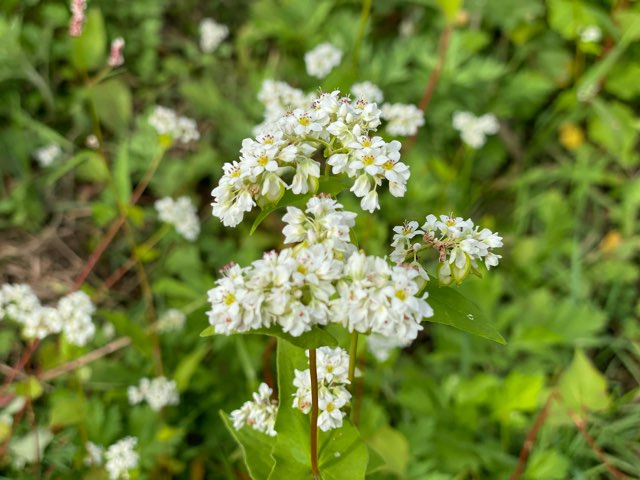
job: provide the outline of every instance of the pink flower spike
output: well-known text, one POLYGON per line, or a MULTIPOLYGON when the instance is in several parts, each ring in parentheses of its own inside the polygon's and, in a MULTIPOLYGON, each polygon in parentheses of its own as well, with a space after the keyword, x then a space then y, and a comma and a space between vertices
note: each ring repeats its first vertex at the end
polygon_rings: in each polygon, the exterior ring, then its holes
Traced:
POLYGON ((73 37, 79 37, 82 33, 85 20, 86 0, 71 0, 70 8, 72 13, 72 17, 70 21, 69 28, 69 35, 73 37))
POLYGON ((108 65, 111 67, 116 67, 121 66, 124 62, 123 50, 125 43, 124 39, 122 37, 118 37, 112 41, 109 59, 108 60, 108 65))

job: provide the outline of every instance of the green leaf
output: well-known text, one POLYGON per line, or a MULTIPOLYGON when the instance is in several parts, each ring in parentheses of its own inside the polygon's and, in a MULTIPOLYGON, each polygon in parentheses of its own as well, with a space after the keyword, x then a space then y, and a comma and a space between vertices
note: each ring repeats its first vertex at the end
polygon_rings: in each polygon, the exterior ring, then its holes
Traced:
POLYGON ((558 387, 564 406, 574 411, 578 414, 587 411, 597 411, 606 409, 610 403, 610 399, 607 390, 606 378, 596 369, 581 349, 577 349, 572 362, 568 369, 564 372, 559 381, 558 387))
POLYGON ((87 12, 85 24, 81 36, 77 37, 71 37, 71 64, 78 70, 84 72, 94 69, 103 63, 107 47, 107 42, 104 21, 100 10, 92 9, 87 12))
POLYGON ((387 425, 381 428, 371 437, 367 439, 368 445, 382 458, 384 463, 383 470, 388 471, 401 478, 405 477, 410 456, 409 449, 409 444, 406 437, 399 431, 387 425))
POLYGON ((37 428, 21 437, 14 437, 9 444, 9 449, 11 453, 10 457, 16 465, 33 464, 39 459, 43 458, 44 451, 54 437, 53 433, 49 430, 44 428, 37 428))
POLYGON ((132 111, 132 98, 128 87, 120 79, 111 79, 95 85, 91 86, 88 91, 88 95, 95 107, 96 113, 101 123, 105 125, 112 131, 118 133, 122 133, 127 130, 131 119, 132 111))
MULTIPOLYGON (((293 407, 290 400, 295 392, 293 381, 295 369, 303 370, 308 368, 308 360, 303 350, 279 338, 278 343, 278 390, 281 401, 278 411, 276 426, 277 435, 273 455, 276 463, 268 479, 277 480, 286 478, 299 479, 311 479, 310 452, 310 415, 306 415, 293 407)), ((323 480, 355 480, 364 479, 368 461, 368 450, 355 427, 345 418, 342 428, 325 432, 319 432, 318 465, 320 476, 323 480)))
POLYGON ((524 374, 517 371, 512 371, 501 386, 495 390, 494 396, 492 404, 495 417, 506 425, 509 421, 512 413, 522 411, 534 411, 538 407, 544 386, 544 374, 540 373, 524 374))
MULTIPOLYGON (((303 195, 296 195, 288 189, 278 203, 265 205, 260 213, 255 220, 250 230, 250 235, 252 235, 261 223, 275 210, 289 206, 304 206, 309 199, 315 194, 310 193, 303 195)), ((318 193, 324 193, 336 195, 346 189, 351 185, 351 181, 347 177, 340 176, 338 177, 321 178, 319 184, 318 193)))
POLYGON ((82 423, 85 417, 85 402, 81 395, 77 393, 72 393, 65 391, 56 392, 52 397, 51 403, 49 427, 59 426, 58 427, 82 423))
POLYGON ((502 336, 488 320, 478 306, 472 302, 453 288, 446 287, 442 288, 437 286, 429 285, 427 289, 429 296, 427 300, 434 310, 434 316, 424 319, 428 321, 452 326, 458 329, 496 342, 502 344, 507 344, 502 336))
POLYGON ((175 371, 173 378, 175 381, 179 392, 185 391, 191 378, 199 366, 202 359, 209 350, 209 345, 200 345, 196 350, 187 355, 182 358, 175 371))
POLYGON ((14 389, 14 393, 19 396, 30 398, 33 400, 39 398, 44 391, 42 386, 36 377, 30 375, 27 379, 23 380, 15 385, 14 389))
POLYGON ((226 428, 239 445, 242 451, 244 459, 252 479, 257 480, 266 480, 269 476, 274 464, 274 460, 271 456, 271 452, 275 443, 276 439, 246 426, 237 431, 233 426, 228 415, 220 409, 219 413, 226 428))
MULTIPOLYGON (((297 337, 291 335, 282 331, 281 327, 276 325, 268 328, 261 328, 241 333, 244 334, 256 334, 273 336, 285 340, 294 345, 304 349, 315 348, 323 346, 337 346, 338 343, 335 337, 321 327, 315 326, 309 331, 304 333, 297 337)), ((203 330, 200 334, 200 337, 207 337, 216 335, 215 327, 212 325, 203 330)))

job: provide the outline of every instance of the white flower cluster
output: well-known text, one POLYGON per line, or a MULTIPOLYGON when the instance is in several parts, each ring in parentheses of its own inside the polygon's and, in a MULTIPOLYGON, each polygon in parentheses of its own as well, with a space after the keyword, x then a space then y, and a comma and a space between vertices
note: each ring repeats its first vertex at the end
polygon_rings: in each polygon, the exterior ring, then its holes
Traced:
POLYGON ((312 197, 308 202, 305 212, 296 207, 289 206, 282 220, 287 224, 282 231, 285 236, 284 243, 302 243, 306 246, 323 243, 331 250, 348 256, 355 251, 355 247, 350 240, 350 228, 354 226, 356 213, 341 210, 343 206, 334 199, 323 195, 312 197))
POLYGON ((56 160, 62 153, 60 147, 56 144, 50 144, 36 150, 34 153, 34 157, 35 157, 40 167, 44 168, 49 166, 53 164, 56 160))
POLYGON ((200 23, 199 27, 200 35, 200 47, 203 52, 207 53, 211 53, 216 50, 221 43, 226 39, 229 34, 229 30, 227 26, 222 24, 217 23, 214 19, 208 18, 204 18, 200 23))
POLYGON ((296 108, 265 127, 264 132, 253 139, 245 139, 242 146, 240 161, 224 164, 224 174, 217 187, 213 189, 213 215, 221 219, 225 226, 234 226, 240 223, 245 213, 250 211, 254 206, 277 202, 288 188, 295 194, 314 192, 318 189, 321 165, 313 156, 319 151, 324 151, 327 157, 326 161, 334 174, 344 174, 356 180, 350 190, 361 199, 361 208, 372 212, 379 207, 377 189, 386 179, 392 196, 404 196, 410 168, 400 161, 400 143, 396 141, 388 142, 377 136, 370 136, 370 132, 380 126, 380 111, 375 104, 360 100, 354 102, 348 97, 342 97, 337 90, 331 93, 323 93, 314 99, 309 109, 296 108))
POLYGON ((373 103, 380 104, 383 102, 384 98, 382 90, 376 85, 369 81, 366 81, 354 84, 353 84, 351 88, 351 92, 356 99, 362 99, 368 102, 373 103))
POLYGON ((276 326, 296 337, 318 325, 325 325, 331 322, 341 323, 351 331, 366 333, 373 332, 401 337, 410 343, 422 328, 420 324, 421 319, 432 315, 432 310, 425 301, 426 295, 418 298, 419 282, 415 280, 420 273, 415 269, 389 265, 384 259, 356 252, 355 246, 349 243, 349 227, 353 225, 354 214, 341 211, 342 205, 327 197, 312 197, 307 204, 306 215, 299 209, 290 207, 284 219, 287 223, 283 231, 289 242, 302 242, 295 247, 265 254, 263 258, 244 268, 232 264, 223 270, 223 276, 208 293, 212 309, 208 312, 210 324, 214 326, 216 333, 229 334, 276 326))
POLYGON ((411 136, 416 134, 419 127, 423 126, 425 122, 424 117, 424 113, 414 105, 410 104, 399 104, 401 103, 391 104, 388 103, 381 106, 381 117, 389 122, 386 126, 386 131, 390 134, 396 136, 411 136))
POLYGON ((110 480, 127 480, 130 478, 129 471, 138 467, 139 455, 135 450, 138 441, 136 437, 128 436, 111 445, 107 450, 105 454, 106 461, 105 466, 110 480))
POLYGON ((181 311, 177 309, 169 309, 161 316, 156 325, 156 328, 159 332, 164 333, 174 331, 179 331, 183 329, 186 321, 186 315, 181 311))
POLYGON ((22 336, 27 339, 42 339, 51 334, 62 333, 69 342, 82 347, 92 339, 96 330, 91 318, 95 311, 95 307, 88 296, 83 292, 78 291, 70 294, 60 299, 56 308, 42 305, 30 286, 25 284, 4 284, 0 289, 0 319, 10 318, 22 326, 22 336))
POLYGON ((372 334, 366 337, 366 344, 368 349, 378 362, 384 362, 389 358, 391 351, 397 348, 402 348, 408 346, 408 344, 404 339, 393 336, 389 337, 378 334, 372 334))
POLYGON ((196 240, 200 232, 200 223, 197 215, 197 211, 190 198, 186 196, 182 196, 175 200, 169 197, 165 197, 155 202, 155 207, 161 220, 174 226, 177 232, 186 239, 192 241, 196 240))
POLYGON ((253 401, 247 401, 238 409, 231 412, 231 419, 236 430, 240 430, 244 425, 248 425, 253 429, 273 437, 278 433, 274 430, 277 412, 277 403, 271 399, 272 390, 266 383, 261 383, 258 392, 253 393, 253 401))
POLYGON ((497 133, 499 129, 499 124, 497 118, 492 114, 485 114, 478 117, 469 112, 458 111, 453 114, 453 119, 452 124, 455 129, 459 131, 462 139, 465 143, 475 149, 481 148, 485 144, 487 135, 492 135, 497 133))
POLYGON ((174 110, 160 106, 156 106, 148 120, 150 125, 154 128, 159 135, 169 137, 172 141, 176 140, 182 143, 188 143, 192 141, 197 141, 200 137, 195 120, 184 116, 178 116, 174 110))
POLYGON ((304 57, 307 73, 311 76, 322 79, 328 75, 335 67, 339 65, 342 59, 343 52, 332 44, 327 42, 328 43, 322 43, 306 53, 304 57))
POLYGON ((264 123, 256 127, 256 135, 268 128, 270 123, 278 120, 288 112, 298 108, 304 108, 310 104, 312 100, 311 96, 307 95, 301 90, 293 87, 285 82, 265 79, 257 96, 258 100, 265 106, 264 123))
MULTIPOLYGON (((341 409, 349 403, 351 395, 345 386, 350 383, 348 378, 349 354, 342 348, 319 347, 316 351, 316 364, 318 387, 318 404, 319 412, 317 424, 322 431, 326 431, 342 427, 343 419, 346 414, 341 409)), ((293 385, 298 389, 294 395, 293 407, 301 410, 304 414, 308 414, 312 407, 310 368, 303 371, 295 369, 293 385)))
POLYGON ((130 386, 127 391, 128 398, 131 405, 139 404, 146 401, 153 411, 158 411, 168 405, 177 405, 179 402, 179 397, 175 381, 162 377, 157 377, 153 379, 144 378, 140 381, 139 386, 130 386))
POLYGON ((595 25, 589 25, 589 26, 579 29, 578 32, 581 41, 585 43, 596 43, 600 41, 602 37, 602 32, 600 28, 595 25))
POLYGON ((90 441, 85 443, 85 447, 87 454, 84 459, 83 463, 87 466, 100 466, 103 462, 104 448, 90 441))
POLYGON ((439 219, 431 214, 426 217, 426 222, 420 231, 417 221, 407 222, 402 226, 395 227, 392 245, 394 250, 390 258, 398 264, 405 262, 408 258, 413 257, 413 261, 417 263, 417 253, 425 248, 434 248, 439 253, 439 263, 437 270, 439 281, 443 284, 449 284, 454 280, 459 284, 464 280, 471 270, 477 271, 478 261, 483 262, 487 269, 493 266, 497 266, 501 256, 494 253, 492 249, 503 247, 502 237, 486 228, 480 230, 471 219, 441 215, 439 219), (422 243, 413 241, 415 236, 419 236, 422 243))

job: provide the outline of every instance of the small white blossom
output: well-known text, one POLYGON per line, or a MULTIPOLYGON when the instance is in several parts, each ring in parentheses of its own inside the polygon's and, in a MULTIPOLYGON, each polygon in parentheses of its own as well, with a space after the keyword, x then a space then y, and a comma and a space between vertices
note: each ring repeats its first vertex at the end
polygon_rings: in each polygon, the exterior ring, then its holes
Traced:
POLYGON ((103 462, 104 448, 90 441, 85 444, 87 454, 84 459, 83 463, 87 466, 100 466, 103 462))
POLYGON ((461 112, 459 111, 454 113, 452 123, 454 128, 460 132, 462 140, 468 145, 475 149, 481 148, 485 144, 487 135, 493 135, 497 133, 499 129, 499 124, 497 118, 492 114, 487 114, 477 117, 469 112, 461 112))
POLYGON ((389 122, 386 127, 388 133, 395 136, 411 136, 416 134, 419 127, 423 126, 425 122, 424 117, 424 113, 414 105, 410 104, 390 104, 388 103, 381 106, 381 117, 389 122))
POLYGON ((580 40, 585 43, 596 43, 600 41, 602 37, 602 31, 598 26, 594 25, 590 25, 579 30, 580 40))
POLYGON ((60 147, 56 144, 50 144, 40 148, 35 151, 34 155, 40 166, 40 167, 44 168, 50 166, 59 158, 62 153, 60 147))
POLYGON ((307 52, 304 57, 307 73, 312 76, 319 78, 325 78, 334 68, 340 64, 343 55, 342 51, 330 43, 322 43, 313 49, 307 52))
POLYGON ((277 414, 277 403, 271 399, 272 390, 266 383, 261 383, 258 392, 253 393, 253 400, 245 402, 240 408, 231 412, 230 417, 236 430, 240 430, 243 426, 247 425, 256 430, 273 437, 277 434, 274 428, 277 414))
POLYGON ((108 448, 105 454, 105 469, 107 470, 110 480, 127 480, 130 478, 129 471, 138 467, 139 456, 135 449, 138 439, 130 436, 124 438, 113 444, 108 448))
POLYGON ((153 111, 148 120, 149 124, 154 128, 159 135, 168 137, 175 141, 176 140, 182 143, 187 143, 198 140, 200 137, 196 122, 192 119, 182 116, 178 116, 174 110, 160 106, 156 106, 153 111))
POLYGON ((183 329, 186 321, 186 315, 181 311, 177 309, 169 309, 161 316, 156 325, 157 330, 162 333, 174 331, 179 331, 183 329))
POLYGON ((391 352, 396 348, 402 348, 408 346, 407 342, 404 339, 393 336, 385 336, 378 334, 372 334, 366 337, 366 342, 367 348, 377 360, 377 361, 382 362, 386 361, 389 357, 391 352))
MULTIPOLYGON (((351 395, 345 386, 350 383, 348 378, 349 356, 345 350, 340 348, 321 347, 316 350, 316 364, 318 387, 318 406, 319 410, 318 421, 318 427, 323 431, 342 427, 343 419, 346 414, 341 409, 349 403, 351 395)), ((311 411, 311 390, 310 369, 302 371, 295 369, 293 384, 297 389, 293 396, 293 407, 301 410, 305 415, 311 411)))
POLYGON ((189 197, 183 196, 175 200, 169 197, 165 197, 155 202, 155 207, 161 220, 174 226, 177 232, 187 240, 194 241, 198 236, 200 232, 200 225, 196 209, 189 197))
POLYGON ((363 99, 368 102, 372 103, 381 104, 384 98, 382 90, 376 85, 369 81, 364 81, 364 82, 353 84, 351 88, 351 92, 356 99, 363 99))
POLYGON ((76 291, 60 299, 58 303, 57 308, 62 320, 62 330, 63 334, 70 343, 79 346, 84 346, 92 339, 95 333, 95 326, 92 321, 91 317, 95 311, 95 307, 88 295, 80 291, 76 291))
POLYGON ((145 402, 149 404, 150 408, 156 412, 168 405, 177 405, 179 402, 179 397, 175 381, 162 377, 157 377, 152 379, 142 378, 138 386, 130 386, 127 391, 128 398, 130 404, 134 405, 145 402))
POLYGON ((207 53, 211 53, 216 50, 221 43, 226 39, 229 34, 229 30, 227 26, 222 24, 217 23, 214 19, 208 18, 204 18, 200 23, 199 27, 200 35, 200 47, 203 52, 207 53))

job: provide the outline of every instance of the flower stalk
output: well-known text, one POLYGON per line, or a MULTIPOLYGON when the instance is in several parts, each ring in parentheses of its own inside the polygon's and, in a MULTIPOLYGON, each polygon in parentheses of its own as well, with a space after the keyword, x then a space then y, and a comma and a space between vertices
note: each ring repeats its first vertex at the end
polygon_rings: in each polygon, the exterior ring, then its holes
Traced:
POLYGON ((311 395, 312 405, 311 409, 310 440, 310 457, 313 480, 319 479, 318 460, 318 381, 317 374, 316 349, 309 349, 309 360, 311 387, 311 395))

